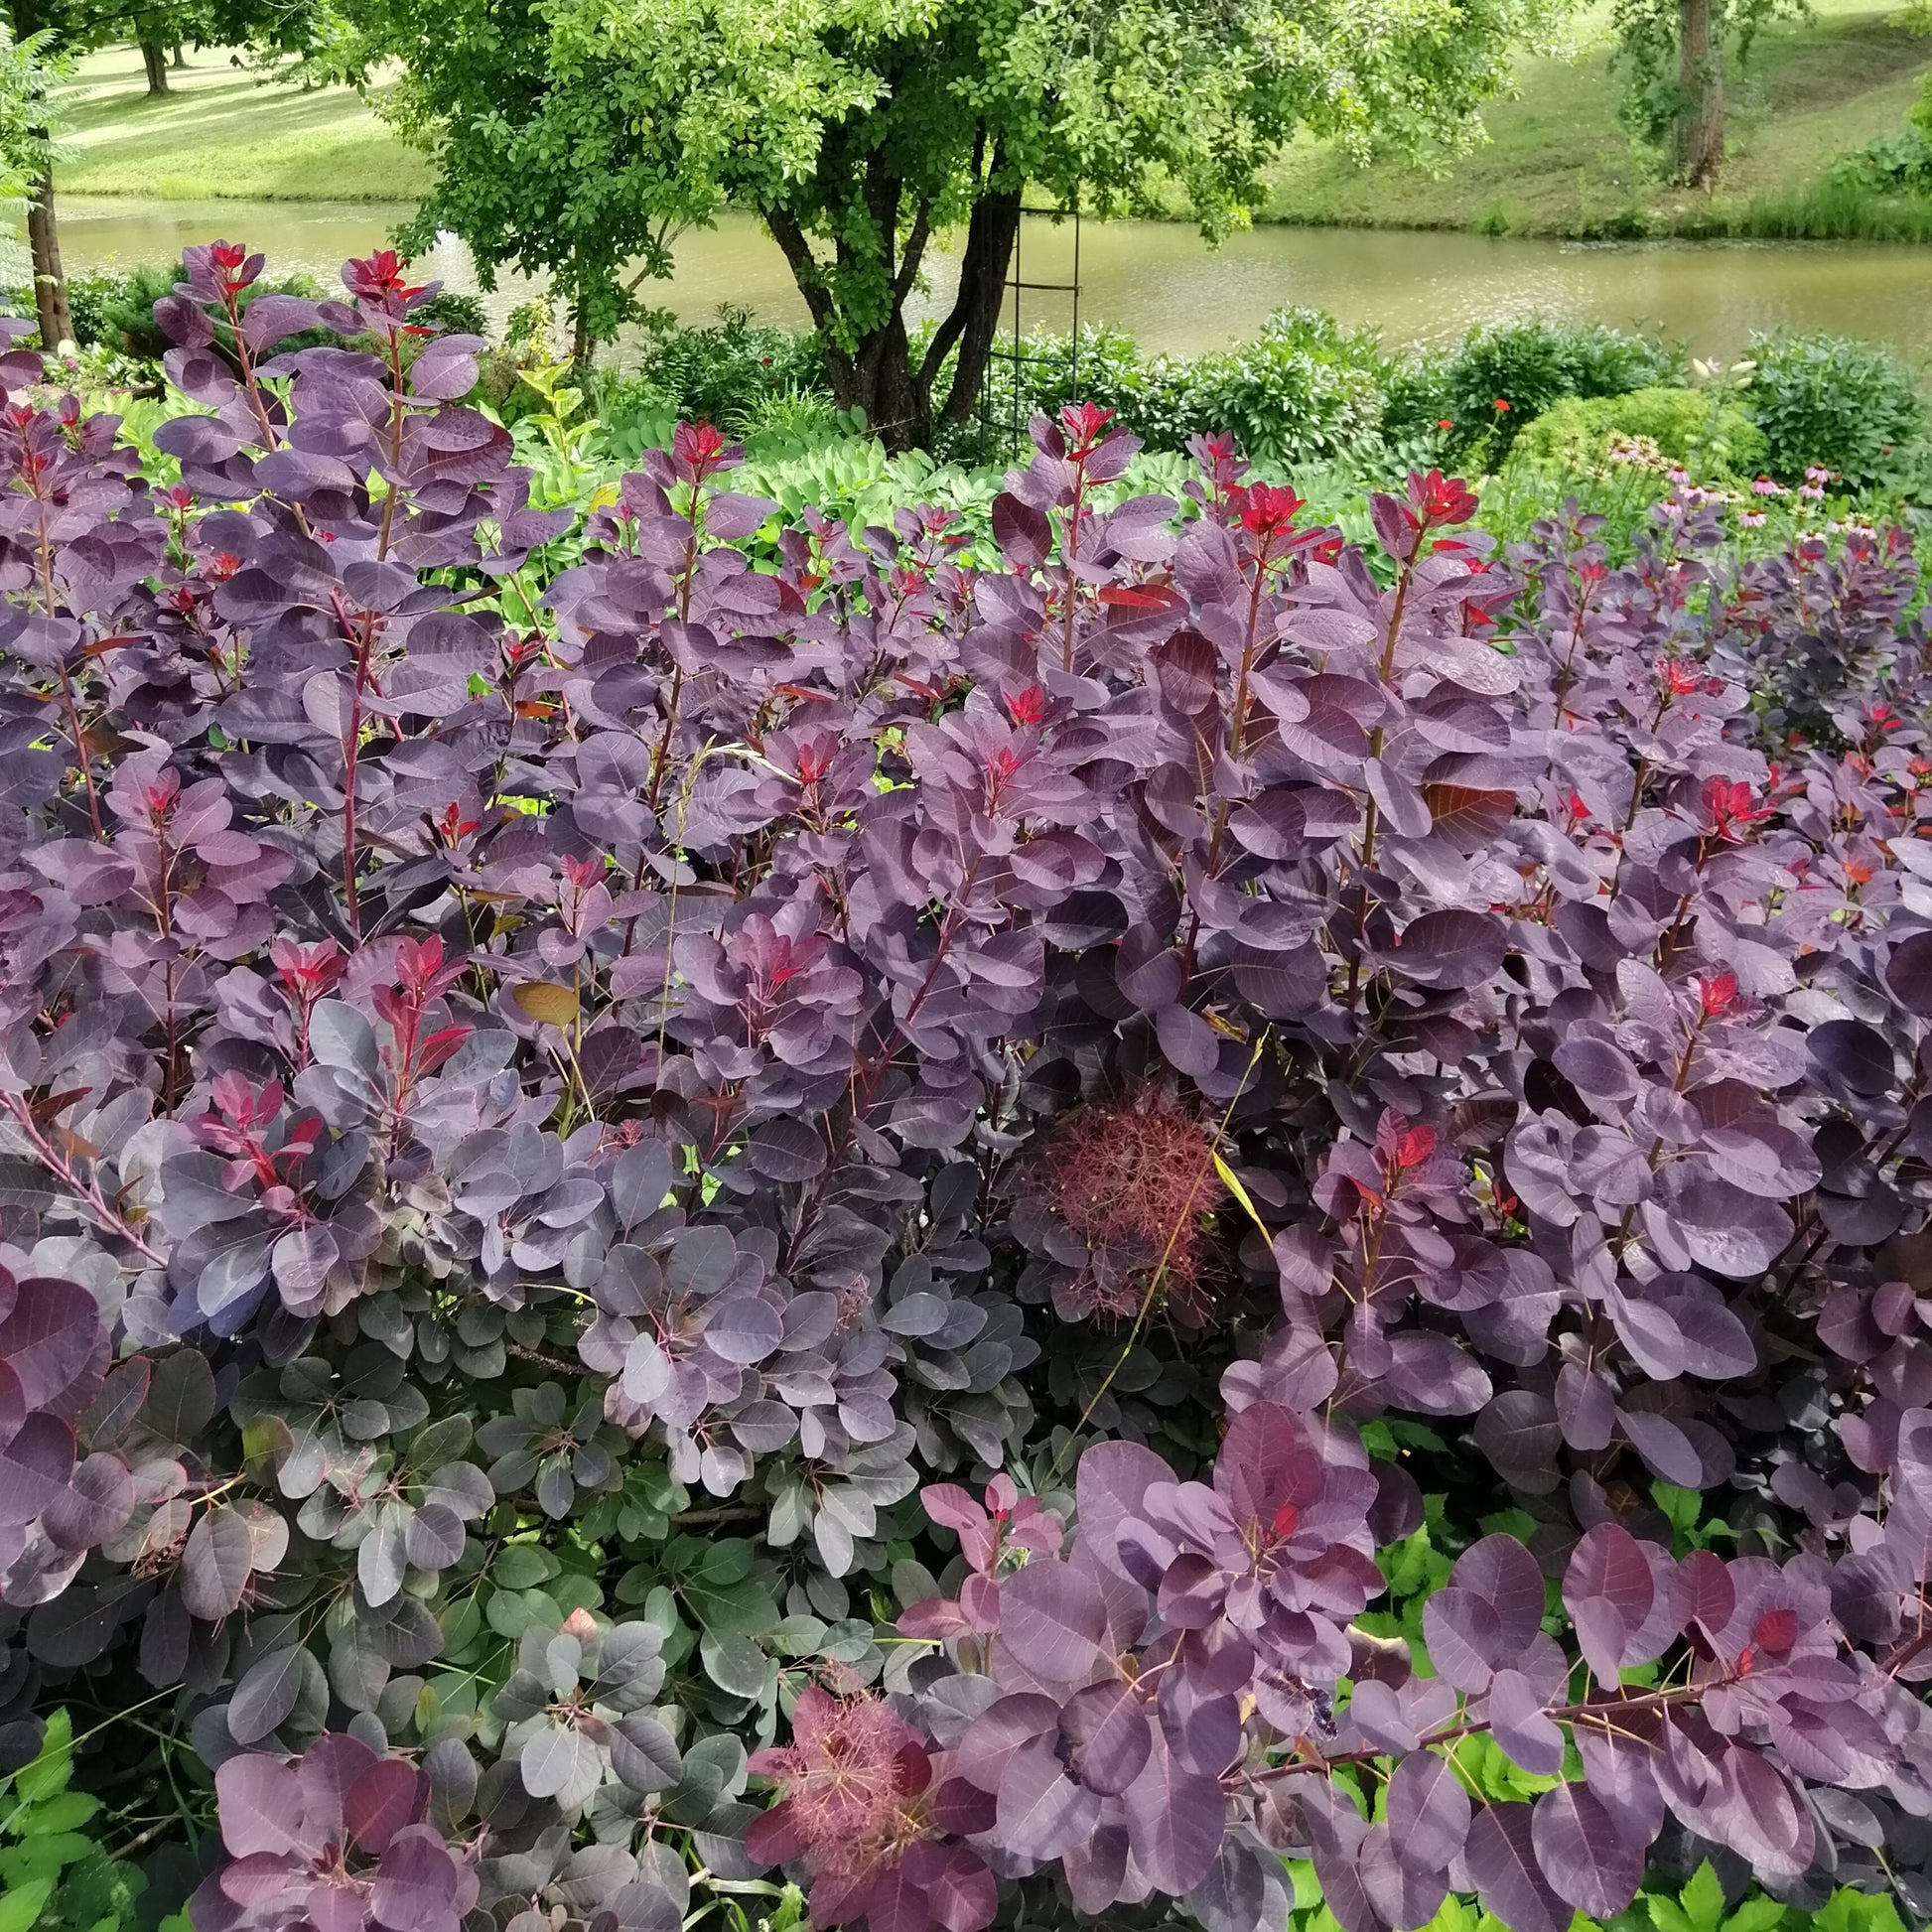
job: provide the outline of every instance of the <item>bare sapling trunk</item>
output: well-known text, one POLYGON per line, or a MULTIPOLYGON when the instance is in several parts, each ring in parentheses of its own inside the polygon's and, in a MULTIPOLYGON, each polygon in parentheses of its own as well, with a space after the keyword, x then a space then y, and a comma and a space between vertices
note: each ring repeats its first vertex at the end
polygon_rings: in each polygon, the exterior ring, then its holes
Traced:
POLYGON ((37 314, 44 350, 52 354, 62 343, 72 341, 73 330, 59 242, 51 168, 37 182, 27 214, 37 314))

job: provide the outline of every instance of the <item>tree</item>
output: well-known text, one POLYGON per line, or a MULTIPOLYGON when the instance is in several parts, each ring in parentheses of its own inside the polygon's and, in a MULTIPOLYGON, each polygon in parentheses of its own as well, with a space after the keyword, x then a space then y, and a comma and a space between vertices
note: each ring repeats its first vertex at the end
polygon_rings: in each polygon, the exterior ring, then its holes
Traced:
POLYGON ((1676 178, 1690 188, 1714 187, 1725 155, 1725 71, 1726 39, 1739 65, 1747 59, 1755 33, 1772 17, 1807 14, 1809 0, 1618 0, 1615 14, 1619 58, 1630 77, 1624 115, 1648 138, 1671 149, 1676 178))
MULTIPOLYGON (((52 164, 53 149, 48 84, 58 63, 72 55, 135 35, 141 48, 151 95, 169 92, 164 42, 178 43, 190 37, 206 44, 246 46, 263 54, 302 55, 314 43, 324 23, 322 0, 198 0, 164 9, 130 7, 125 0, 6 0, 12 31, 0 20, 7 47, 0 58, 0 86, 19 89, 20 145, 0 151, 0 180, 15 168, 29 169, 28 186, 9 192, 27 194, 29 240, 42 342, 50 349, 73 334, 59 240, 52 164)), ((0 115, 0 144, 13 138, 14 96, 9 95, 0 115)))
POLYGON ((0 18, 0 199, 25 199, 37 316, 43 345, 50 349, 72 337, 72 327, 55 223, 51 162, 54 130, 49 94, 60 66, 47 30, 22 31, 18 5, 10 18, 0 18))
POLYGON ((355 40, 346 67, 366 76, 397 61, 403 77, 373 97, 399 130, 435 156, 440 180, 413 226, 419 244, 441 227, 464 236, 486 278, 505 264, 547 273, 576 315, 580 345, 609 338, 631 309, 640 278, 665 271, 675 232, 734 204, 759 211, 783 251, 825 345, 828 378, 841 405, 862 407, 892 447, 913 446, 974 408, 997 323, 1025 189, 1103 215, 1160 209, 1180 190, 1210 237, 1241 223, 1261 195, 1261 165, 1300 127, 1339 136, 1356 147, 1462 143, 1477 132, 1476 106, 1505 82, 1510 52, 1542 26, 1562 0, 1403 0, 1370 10, 1336 0, 346 0, 355 40), (914 342, 905 308, 946 234, 964 234, 957 291, 929 340, 914 342))

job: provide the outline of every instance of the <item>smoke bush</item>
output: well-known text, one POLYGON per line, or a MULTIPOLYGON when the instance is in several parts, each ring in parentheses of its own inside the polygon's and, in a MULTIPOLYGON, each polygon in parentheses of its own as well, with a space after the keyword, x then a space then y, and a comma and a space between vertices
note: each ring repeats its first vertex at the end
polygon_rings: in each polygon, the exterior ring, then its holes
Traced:
POLYGON ((159 309, 187 413, 159 432, 182 477, 165 489, 11 349, 0 426, 0 1585, 10 1717, 79 1674, 118 1709, 162 1693, 214 1782, 226 1851, 192 1906, 200 1932, 272 1925, 677 1927, 697 1885, 809 1881, 813 1919, 895 1932, 1188 1908, 1214 1932, 1283 1924, 1296 1858, 1349 1932, 1423 1926, 1453 1888, 1523 1932, 1622 1910, 1666 1831, 1802 1902, 1849 1880, 1930 1910, 1932 1377, 1925 1022, 1932 1017, 1929 703, 1909 542, 1862 529, 1739 569, 1694 492, 1661 503, 1632 563, 1611 571, 1589 520, 1558 509, 1507 557, 1473 530, 1474 496, 1437 473, 1377 499, 1367 555, 1205 440, 1185 497, 1103 502, 1137 446, 1098 409, 1069 407, 994 508, 1004 568, 968 571, 942 511, 856 530, 732 490, 737 450, 695 424, 591 510, 534 511, 502 429, 468 407, 479 341, 421 334, 428 299, 391 255, 346 265, 345 302, 248 294, 261 258, 216 243, 159 309), (263 352, 315 327, 367 345, 263 352))

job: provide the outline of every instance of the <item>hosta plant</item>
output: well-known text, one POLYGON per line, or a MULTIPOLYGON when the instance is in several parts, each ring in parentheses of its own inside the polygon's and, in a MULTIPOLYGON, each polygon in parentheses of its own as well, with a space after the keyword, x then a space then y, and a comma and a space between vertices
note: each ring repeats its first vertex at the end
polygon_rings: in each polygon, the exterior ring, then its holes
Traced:
POLYGON ((1068 408, 994 507, 1001 567, 969 571, 945 511, 855 529, 733 489, 736 448, 691 424, 595 508, 535 507, 502 429, 469 406, 478 341, 432 334, 403 262, 350 262, 341 302, 248 293, 261 258, 214 243, 159 309, 185 410, 156 435, 180 476, 162 485, 18 349, 0 356, 0 1603, 2 1739, 21 1762, 54 1702, 145 1717, 120 1775, 210 1782, 219 1829, 189 1908, 200 1932, 284 1925, 666 1931, 708 1911, 903 1932, 1195 1918, 1214 1932, 1284 1925, 1306 1866, 1345 1932, 1403 1932, 1472 1908, 1524 1932, 1624 1912, 1651 1870, 1717 1857, 1801 1910, 1850 1885, 1930 1912, 1932 1615, 1932 1145, 1923 1033, 1932 1013, 1932 759, 1916 565, 1904 533, 1853 531, 1739 565, 1709 502, 1679 490, 1623 568, 1572 507, 1499 553, 1466 486, 1432 472, 1377 499, 1367 554, 1205 440, 1182 497, 1116 497, 1135 441, 1097 409, 1068 408))

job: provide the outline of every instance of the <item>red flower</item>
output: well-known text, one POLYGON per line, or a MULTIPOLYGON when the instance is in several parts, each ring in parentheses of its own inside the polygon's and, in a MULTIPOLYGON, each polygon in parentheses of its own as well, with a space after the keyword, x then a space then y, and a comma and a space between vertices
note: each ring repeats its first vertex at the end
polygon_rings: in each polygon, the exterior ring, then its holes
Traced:
POLYGON ((1454 427, 1452 419, 1445 418, 1439 420, 1438 426, 1440 430, 1446 432, 1450 430, 1454 427))
POLYGON ((1511 407, 1510 403, 1502 397, 1497 397, 1492 406, 1497 413, 1508 413, 1511 407))

